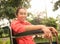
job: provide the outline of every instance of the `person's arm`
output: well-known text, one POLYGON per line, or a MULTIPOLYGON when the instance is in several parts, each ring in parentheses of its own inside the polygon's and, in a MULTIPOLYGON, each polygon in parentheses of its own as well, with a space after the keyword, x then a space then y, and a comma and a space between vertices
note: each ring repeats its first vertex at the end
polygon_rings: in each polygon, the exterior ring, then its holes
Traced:
POLYGON ((26 31, 35 30, 41 29, 45 27, 47 26, 41 25, 32 25, 28 23, 26 23, 30 25, 24 25, 20 23, 16 22, 18 21, 14 21, 12 22, 11 23, 11 28, 16 32, 22 32, 26 31))
POLYGON ((51 38, 52 36, 50 30, 44 25, 23 25, 19 23, 15 22, 11 23, 11 28, 17 33, 19 33, 32 30, 38 30, 39 29, 43 31, 44 33, 45 38, 51 38))
POLYGON ((47 27, 43 25, 25 25, 25 29, 26 31, 35 30, 41 29, 42 31, 42 27, 43 28, 47 27))

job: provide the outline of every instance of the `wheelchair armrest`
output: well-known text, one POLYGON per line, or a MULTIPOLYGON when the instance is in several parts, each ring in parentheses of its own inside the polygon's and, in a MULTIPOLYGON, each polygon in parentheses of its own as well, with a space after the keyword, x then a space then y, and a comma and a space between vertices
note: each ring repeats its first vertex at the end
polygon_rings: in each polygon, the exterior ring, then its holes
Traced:
POLYGON ((13 35, 16 37, 20 37, 29 35, 40 34, 45 33, 41 30, 30 30, 32 31, 28 31, 16 34, 17 35, 13 35))

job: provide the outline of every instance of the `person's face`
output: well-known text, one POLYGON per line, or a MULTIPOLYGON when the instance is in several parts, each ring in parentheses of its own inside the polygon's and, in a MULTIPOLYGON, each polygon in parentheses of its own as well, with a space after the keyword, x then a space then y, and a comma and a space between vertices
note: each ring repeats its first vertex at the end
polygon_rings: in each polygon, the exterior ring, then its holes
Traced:
POLYGON ((18 19, 23 21, 26 20, 27 14, 27 10, 25 9, 19 9, 17 16, 18 19))

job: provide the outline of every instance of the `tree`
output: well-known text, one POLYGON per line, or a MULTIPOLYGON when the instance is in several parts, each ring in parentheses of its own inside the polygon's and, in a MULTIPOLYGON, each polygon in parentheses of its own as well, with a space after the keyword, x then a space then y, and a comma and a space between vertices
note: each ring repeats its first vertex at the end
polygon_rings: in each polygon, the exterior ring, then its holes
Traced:
POLYGON ((59 0, 55 2, 53 11, 58 10, 58 9, 60 6, 60 0, 59 0))
POLYGON ((30 21, 32 24, 37 25, 37 24, 49 26, 55 27, 57 30, 57 26, 58 26, 56 22, 57 20, 53 18, 49 17, 50 18, 43 17, 45 18, 39 18, 38 16, 34 18, 32 18, 34 19, 30 21))
POLYGON ((28 21, 35 25, 38 24, 40 24, 41 19, 40 16, 42 15, 39 14, 35 15, 37 14, 28 13, 28 17, 31 17, 26 19, 28 20, 28 21))
POLYGON ((14 13, 15 13, 17 7, 19 6, 23 7, 22 6, 26 8, 29 8, 30 6, 30 0, 0 0, 0 17, 6 17, 10 19, 10 18, 14 18, 15 17, 14 13))
POLYGON ((0 37, 2 37, 3 30, 4 29, 0 28, 0 37))
POLYGON ((57 23, 56 22, 57 20, 51 17, 47 18, 48 19, 43 18, 40 23, 41 24, 48 26, 51 26, 57 29, 57 23))

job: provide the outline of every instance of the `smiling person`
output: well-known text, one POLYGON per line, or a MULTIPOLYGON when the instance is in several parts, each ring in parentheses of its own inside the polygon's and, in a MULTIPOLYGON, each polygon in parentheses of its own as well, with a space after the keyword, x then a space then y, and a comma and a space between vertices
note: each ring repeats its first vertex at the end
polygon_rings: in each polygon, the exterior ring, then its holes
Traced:
MULTIPOLYGON (((19 7, 17 8, 15 16, 16 16, 16 19, 11 22, 11 27, 15 33, 14 34, 21 33, 21 32, 25 32, 25 31, 38 30, 39 29, 42 30, 44 32, 44 37, 50 39, 52 38, 52 33, 51 32, 52 31, 54 34, 58 34, 58 33, 54 27, 46 27, 45 25, 33 25, 29 22, 26 20, 26 17, 27 17, 27 9, 26 8, 21 8, 21 7, 19 7), (52 30, 50 31, 50 30, 52 30)), ((35 44, 35 43, 32 36, 24 36, 24 37, 16 38, 17 44, 35 44)))

